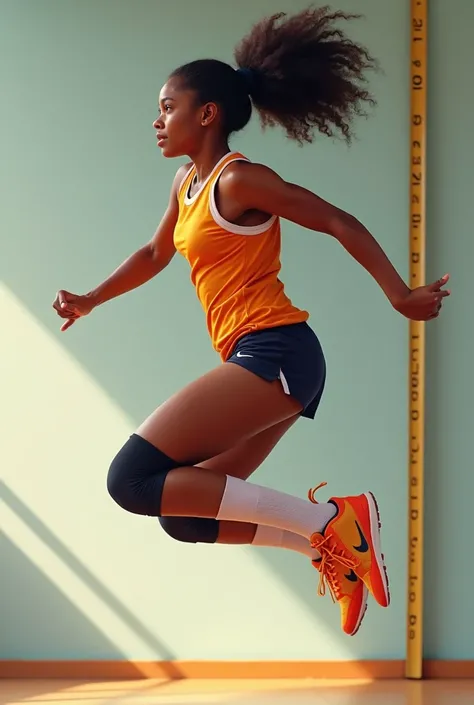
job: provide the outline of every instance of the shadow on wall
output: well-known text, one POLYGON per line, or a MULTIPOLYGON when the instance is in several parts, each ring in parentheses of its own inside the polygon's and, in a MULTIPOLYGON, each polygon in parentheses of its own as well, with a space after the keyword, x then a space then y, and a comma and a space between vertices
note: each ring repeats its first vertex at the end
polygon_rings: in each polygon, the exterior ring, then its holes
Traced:
MULTIPOLYGON (((49 655, 44 650, 44 634, 48 631, 48 642, 54 645, 54 650, 62 653, 64 660, 83 660, 86 653, 87 661, 102 660, 105 654, 108 661, 128 662, 125 655, 67 596, 28 556, 4 535, 0 540, 0 564, 9 568, 2 573, 2 599, 0 603, 0 622, 8 628, 3 629, 1 647, 4 660, 49 660, 49 655), (74 632, 74 647, 71 651, 71 632, 74 632)), ((147 628, 68 548, 4 483, 0 481, 0 499, 8 508, 88 589, 155 653, 157 660, 167 662, 162 668, 167 680, 178 680, 185 677, 178 664, 172 663, 177 656, 147 628)), ((301 576, 302 557, 287 552, 261 549, 250 549, 259 551, 280 580, 286 581, 297 572, 301 576)), ((291 582, 291 588, 297 596, 311 607, 316 599, 313 581, 309 580, 303 582, 291 582)), ((135 663, 129 662, 128 679, 142 678, 147 675, 135 663)), ((373 625, 366 632, 371 642, 379 637, 373 625)), ((311 567, 308 577, 317 575, 311 567)), ((360 667, 361 678, 364 671, 362 663, 360 667)), ((338 606, 332 608, 338 612, 338 606)))
MULTIPOLYGON (((8 569, 2 571, 2 599, 0 603, 0 622, 11 627, 2 631, 2 644, 3 658, 13 659, 49 660, 44 651, 43 633, 49 631, 49 642, 55 644, 55 650, 62 652, 65 659, 83 658, 86 653, 90 659, 101 659, 105 653, 109 660, 125 660, 124 654, 67 597, 50 579, 44 572, 39 570, 22 551, 5 536, 1 540, 0 564, 8 569), (74 631, 74 651, 71 651, 70 631, 74 631), (28 624, 27 635, 22 629, 28 624)), ((19 520, 109 609, 138 637, 156 654, 157 660, 172 661, 177 657, 116 597, 24 503, 16 494, 0 481, 0 499, 19 520)), ((181 675, 179 668, 170 663, 168 667, 168 678, 179 679, 181 675)), ((142 675, 138 668, 130 667, 131 677, 142 675)))

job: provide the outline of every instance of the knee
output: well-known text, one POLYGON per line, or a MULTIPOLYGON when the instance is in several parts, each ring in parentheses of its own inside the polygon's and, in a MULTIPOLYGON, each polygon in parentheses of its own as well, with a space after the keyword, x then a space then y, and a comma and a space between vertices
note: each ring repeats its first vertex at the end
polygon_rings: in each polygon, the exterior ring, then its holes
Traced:
POLYGON ((159 520, 162 527, 169 536, 178 541, 188 543, 216 543, 218 536, 218 529, 219 523, 216 519, 212 519, 191 517, 160 517, 159 520))
POLYGON ((123 454, 124 446, 115 457, 110 465, 107 476, 107 490, 112 499, 123 509, 133 511, 131 507, 131 500, 133 496, 130 484, 130 467, 123 462, 123 454))
POLYGON ((114 501, 122 508, 132 513, 151 516, 159 516, 161 511, 161 501, 165 479, 169 471, 179 465, 150 443, 136 434, 132 434, 117 454, 110 465, 107 477, 107 490, 114 501))

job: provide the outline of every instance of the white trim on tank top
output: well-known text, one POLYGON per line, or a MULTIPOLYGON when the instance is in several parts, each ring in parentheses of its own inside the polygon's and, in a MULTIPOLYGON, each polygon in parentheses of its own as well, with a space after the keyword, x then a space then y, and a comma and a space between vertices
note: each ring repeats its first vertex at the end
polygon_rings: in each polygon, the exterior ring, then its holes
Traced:
POLYGON ((192 164, 192 166, 187 170, 178 187, 177 191, 178 197, 181 195, 181 192, 185 182, 194 168, 194 164, 192 164))
MULTIPOLYGON (((184 195, 184 203, 187 205, 192 205, 197 199, 209 181, 214 175, 216 171, 223 162, 231 156, 238 153, 234 151, 232 151, 225 154, 215 165, 209 174, 200 186, 198 190, 191 198, 189 195, 189 189, 191 185, 190 183, 184 195)), ((188 172, 186 176, 187 178, 191 170, 195 168, 194 164, 188 172)))
POLYGON ((230 164, 236 161, 250 161, 246 158, 237 156, 224 164, 221 168, 215 179, 210 191, 209 201, 210 211, 213 218, 217 225, 233 234, 240 235, 246 235, 250 236, 263 234, 272 226, 276 219, 275 215, 271 216, 268 220, 261 224, 253 226, 242 226, 229 222, 221 216, 218 210, 215 198, 215 188, 220 177, 225 168, 230 164))

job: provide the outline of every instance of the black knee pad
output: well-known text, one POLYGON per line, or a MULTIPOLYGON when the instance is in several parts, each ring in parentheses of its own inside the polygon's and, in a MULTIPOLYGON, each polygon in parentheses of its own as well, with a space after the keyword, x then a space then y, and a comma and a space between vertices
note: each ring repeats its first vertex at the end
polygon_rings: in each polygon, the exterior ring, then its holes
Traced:
POLYGON ((174 539, 181 542, 194 543, 216 543, 218 536, 219 522, 215 519, 191 517, 160 517, 159 521, 165 532, 174 539))
POLYGON ((115 457, 110 466, 107 478, 107 488, 110 495, 123 509, 136 514, 152 516, 161 516, 161 501, 165 479, 169 471, 181 465, 174 461, 149 442, 136 434, 132 434, 128 440, 115 457))

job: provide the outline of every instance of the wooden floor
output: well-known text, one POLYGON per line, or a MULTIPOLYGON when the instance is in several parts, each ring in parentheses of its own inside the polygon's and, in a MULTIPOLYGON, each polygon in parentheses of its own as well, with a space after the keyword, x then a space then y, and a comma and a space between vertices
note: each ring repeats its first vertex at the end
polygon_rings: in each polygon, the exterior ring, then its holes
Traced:
POLYGON ((432 681, 420 682, 398 681, 320 681, 306 680, 296 681, 284 680, 232 681, 228 680, 216 681, 195 680, 173 681, 145 680, 123 682, 109 681, 94 682, 34 680, 0 680, 0 705, 29 705, 35 703, 43 705, 199 705, 215 705, 219 704, 238 705, 385 705, 474 705, 474 681, 432 681))

